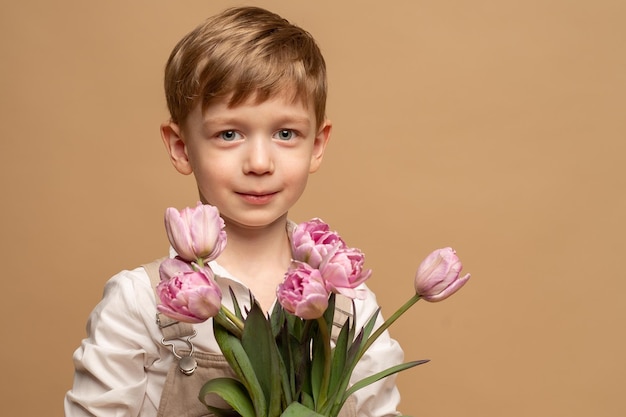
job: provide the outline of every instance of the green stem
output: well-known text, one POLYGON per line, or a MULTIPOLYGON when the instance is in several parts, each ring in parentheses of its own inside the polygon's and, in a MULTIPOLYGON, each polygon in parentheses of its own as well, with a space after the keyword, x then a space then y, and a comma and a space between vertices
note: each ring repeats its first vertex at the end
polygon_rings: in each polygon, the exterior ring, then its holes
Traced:
POLYGON ((421 297, 417 293, 411 298, 403 305, 392 315, 371 335, 363 346, 358 355, 358 357, 355 363, 359 361, 363 355, 375 340, 388 328, 403 314, 418 301, 421 297))
POLYGON ((237 327, 242 331, 243 331, 244 326, 244 322, 240 320, 237 316, 222 304, 220 307, 220 309, 229 320, 237 327))
POLYGON ((237 337, 239 339, 241 339, 243 331, 232 322, 225 314, 223 308, 220 308, 218 314, 212 319, 217 323, 218 323, 226 330, 237 337))

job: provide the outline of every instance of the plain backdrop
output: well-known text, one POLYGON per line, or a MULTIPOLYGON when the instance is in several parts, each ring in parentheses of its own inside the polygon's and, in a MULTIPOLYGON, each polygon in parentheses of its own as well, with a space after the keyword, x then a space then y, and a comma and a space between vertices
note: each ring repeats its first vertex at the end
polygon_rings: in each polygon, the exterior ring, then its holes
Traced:
MULTIPOLYGON (((453 246, 473 278, 457 295, 439 304, 419 303, 391 329, 406 351, 406 360, 431 358, 431 363, 400 374, 401 411, 414 416, 615 417, 626 415, 626 367, 624 242, 626 202, 626 2, 621 0, 331 1, 256 1, 313 33, 327 59, 330 87, 328 114, 335 128, 322 169, 311 178, 307 192, 289 216, 296 222, 319 216, 338 230, 350 245, 362 248, 374 273, 368 284, 376 291, 384 315, 390 315, 413 291, 413 275, 420 261, 435 247, 453 246)), ((195 205, 197 195, 192 178, 179 175, 170 165, 159 136, 158 125, 168 117, 162 91, 162 68, 175 42, 207 16, 242 2, 209 0, 78 1, 4 0, 0 14, 1 244, 3 270, 1 368, 4 382, 0 395, 4 416, 62 416, 62 398, 73 382, 72 353, 85 335, 86 316, 100 299, 105 281, 119 271, 164 255, 168 247, 162 220, 165 207, 195 205)))

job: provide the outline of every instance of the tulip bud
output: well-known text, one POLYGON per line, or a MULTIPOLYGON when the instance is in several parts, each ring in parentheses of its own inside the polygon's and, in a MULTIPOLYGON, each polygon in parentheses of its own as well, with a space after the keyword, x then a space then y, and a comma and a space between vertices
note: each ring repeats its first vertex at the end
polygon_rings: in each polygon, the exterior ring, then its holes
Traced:
POLYGON ((279 302, 285 310, 303 319, 316 319, 322 316, 328 306, 329 293, 326 289, 319 270, 313 268, 306 263, 294 261, 294 262, 287 272, 284 281, 278 286, 277 293, 277 298, 279 302))
POLYGON ((444 300, 460 289, 470 278, 470 273, 460 278, 460 272, 462 269, 462 265, 456 253, 453 249, 449 248, 438 249, 433 252, 424 259, 418 268, 415 278, 415 289, 417 294, 426 301, 435 302, 444 300))
POLYGON ((212 270, 208 267, 195 267, 177 258, 170 258, 162 262, 159 270, 161 278, 160 282, 157 286, 157 292, 161 303, 156 307, 160 312, 176 320, 189 323, 200 323, 218 314, 220 308, 222 295, 221 290, 215 281, 212 270))
POLYGON ((165 215, 165 227, 169 240, 179 257, 190 262, 201 258, 206 262, 216 259, 224 249, 226 242, 226 233, 223 229, 224 223, 217 208, 210 205, 203 205, 200 201, 195 208, 185 208, 180 211, 174 208, 167 208, 165 215))

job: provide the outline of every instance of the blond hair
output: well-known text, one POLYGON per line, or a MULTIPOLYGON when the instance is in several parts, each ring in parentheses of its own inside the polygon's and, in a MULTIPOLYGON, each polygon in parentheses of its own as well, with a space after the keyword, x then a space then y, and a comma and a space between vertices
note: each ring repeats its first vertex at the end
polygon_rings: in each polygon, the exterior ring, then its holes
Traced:
POLYGON ((290 92, 294 101, 298 100, 308 107, 312 102, 318 127, 324 121, 327 90, 326 69, 323 57, 314 39, 309 33, 276 14, 257 7, 230 8, 205 21, 179 41, 168 59, 165 70, 165 90, 167 103, 173 123, 182 124, 196 104, 201 103, 203 111, 215 100, 229 97, 229 105, 234 106, 254 97, 257 102, 262 102, 271 97, 290 92))

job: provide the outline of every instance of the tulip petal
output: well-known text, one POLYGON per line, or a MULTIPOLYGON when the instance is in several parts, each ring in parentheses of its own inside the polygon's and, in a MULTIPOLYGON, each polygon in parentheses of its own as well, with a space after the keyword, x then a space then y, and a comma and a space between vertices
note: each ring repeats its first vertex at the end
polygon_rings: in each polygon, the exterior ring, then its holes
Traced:
POLYGON ((170 208, 166 209, 165 220, 166 232, 170 242, 180 257, 187 261, 191 261, 195 260, 188 227, 180 212, 174 208, 170 208))
POLYGON ((435 302, 442 301, 449 297, 459 290, 462 286, 466 284, 470 277, 470 274, 468 274, 463 277, 455 281, 442 291, 440 293, 428 296, 423 296, 424 300, 431 302, 435 302))
POLYGON ((205 320, 197 318, 192 316, 181 314, 174 310, 164 305, 160 304, 156 306, 158 311, 175 320, 182 322, 190 323, 194 324, 204 322, 205 320))

